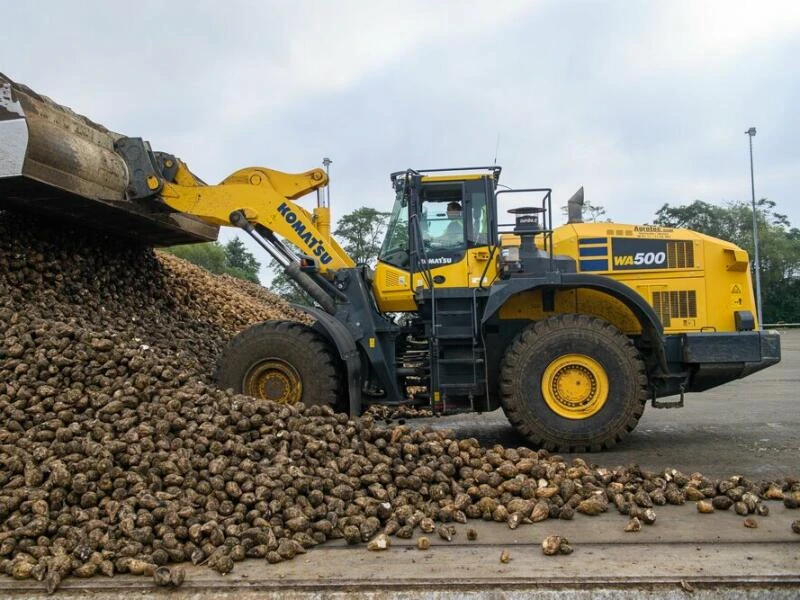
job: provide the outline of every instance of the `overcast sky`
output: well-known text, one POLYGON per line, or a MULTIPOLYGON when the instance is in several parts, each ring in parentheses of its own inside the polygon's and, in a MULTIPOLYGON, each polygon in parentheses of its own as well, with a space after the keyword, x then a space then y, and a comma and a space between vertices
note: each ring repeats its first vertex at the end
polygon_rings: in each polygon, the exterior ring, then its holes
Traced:
POLYGON ((795 197, 800 159, 800 1, 674 1, 503 0, 498 2, 392 1, 198 2, 20 1, 0 0, 4 36, 1 72, 121 133, 148 138, 154 147, 180 156, 206 182, 216 182, 241 167, 259 165, 286 171, 305 171, 330 156, 334 217, 364 205, 389 210, 392 199, 388 173, 404 169, 498 163, 504 167, 502 182, 513 187, 552 186, 555 205, 561 205, 582 184, 589 202, 606 207, 607 216, 618 222, 647 223, 664 203, 679 205, 698 199, 713 203, 750 199, 749 160, 746 131, 752 124, 759 130, 754 140, 756 196, 771 198, 795 226, 800 226, 800 205, 795 197))

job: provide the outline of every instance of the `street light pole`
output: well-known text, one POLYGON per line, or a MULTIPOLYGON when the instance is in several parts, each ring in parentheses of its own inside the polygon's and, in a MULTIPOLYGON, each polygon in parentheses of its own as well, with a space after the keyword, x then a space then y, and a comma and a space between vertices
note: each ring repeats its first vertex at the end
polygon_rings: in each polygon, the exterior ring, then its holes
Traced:
POLYGON ((754 184, 753 149, 753 138, 756 134, 756 127, 751 127, 745 132, 749 137, 750 164, 751 178, 751 189, 753 220, 754 259, 756 287, 756 295, 757 315, 759 327, 763 327, 760 275, 760 267, 759 244, 754 184))

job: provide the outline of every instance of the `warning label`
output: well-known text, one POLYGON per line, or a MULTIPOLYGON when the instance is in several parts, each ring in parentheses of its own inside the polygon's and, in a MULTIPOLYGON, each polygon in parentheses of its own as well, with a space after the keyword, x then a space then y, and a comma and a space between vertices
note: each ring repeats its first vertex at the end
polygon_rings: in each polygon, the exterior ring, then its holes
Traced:
POLYGON ((741 308, 743 305, 743 290, 740 284, 734 284, 730 286, 731 305, 736 308, 741 308))

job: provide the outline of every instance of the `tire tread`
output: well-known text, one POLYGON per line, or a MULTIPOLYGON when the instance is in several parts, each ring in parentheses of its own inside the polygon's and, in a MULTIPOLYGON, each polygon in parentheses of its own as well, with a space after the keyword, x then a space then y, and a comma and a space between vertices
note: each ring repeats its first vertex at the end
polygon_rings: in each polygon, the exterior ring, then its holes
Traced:
POLYGON ((569 452, 599 451, 613 447, 635 429, 643 413, 648 396, 646 387, 648 382, 644 363, 632 341, 615 327, 606 321, 592 316, 570 313, 541 320, 527 327, 519 333, 507 351, 501 364, 500 381, 500 396, 502 408, 512 425, 532 444, 550 451, 569 452), (568 327, 576 328, 609 338, 621 348, 627 360, 635 371, 635 379, 638 389, 637 402, 632 403, 624 422, 614 430, 598 437, 578 443, 551 439, 526 418, 524 407, 519 406, 514 394, 514 382, 521 361, 532 345, 543 336, 568 327))
POLYGON ((337 405, 341 398, 341 385, 337 359, 329 343, 321 334, 305 324, 284 320, 270 320, 254 324, 238 334, 231 340, 218 360, 213 376, 214 381, 219 385, 241 394, 242 363, 251 360, 254 352, 266 352, 267 342, 272 336, 290 340, 294 337, 306 350, 309 362, 314 365, 314 377, 309 381, 303 381, 304 392, 303 397, 304 401, 320 399, 324 402, 310 402, 337 405))

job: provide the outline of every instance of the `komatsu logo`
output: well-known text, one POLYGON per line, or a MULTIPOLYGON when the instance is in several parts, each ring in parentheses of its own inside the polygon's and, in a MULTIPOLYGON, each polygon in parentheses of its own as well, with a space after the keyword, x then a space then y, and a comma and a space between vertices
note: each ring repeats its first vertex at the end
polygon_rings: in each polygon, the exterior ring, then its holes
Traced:
POLYGON ((450 257, 434 257, 428 258, 423 260, 422 262, 428 265, 443 265, 452 264, 454 258, 450 257))
POLYGON ((318 257, 321 264, 327 264, 331 262, 332 257, 325 248, 323 241, 313 236, 312 232, 306 230, 306 226, 299 219, 298 215, 284 202, 279 206, 277 210, 305 244, 313 256, 318 257))

